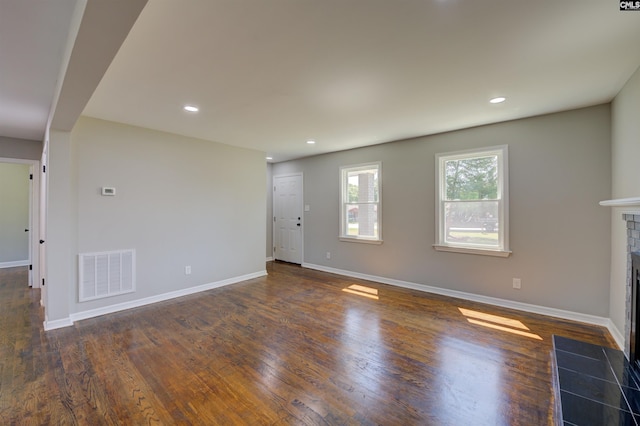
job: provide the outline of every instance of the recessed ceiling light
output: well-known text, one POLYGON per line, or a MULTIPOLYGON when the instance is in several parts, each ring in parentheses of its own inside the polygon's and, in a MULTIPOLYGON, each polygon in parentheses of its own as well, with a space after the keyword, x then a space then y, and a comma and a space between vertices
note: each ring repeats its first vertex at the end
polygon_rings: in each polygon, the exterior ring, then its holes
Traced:
POLYGON ((307 140, 306 143, 311 145, 317 143, 313 140, 307 140))
POLYGON ((199 108, 195 106, 189 105, 185 105, 184 108, 185 111, 190 112, 198 112, 199 110, 199 108))
POLYGON ((268 156, 267 155, 266 160, 273 160, 273 157, 268 156))
POLYGON ((497 97, 490 99, 489 103, 496 104, 504 102, 507 99, 504 97, 497 97))

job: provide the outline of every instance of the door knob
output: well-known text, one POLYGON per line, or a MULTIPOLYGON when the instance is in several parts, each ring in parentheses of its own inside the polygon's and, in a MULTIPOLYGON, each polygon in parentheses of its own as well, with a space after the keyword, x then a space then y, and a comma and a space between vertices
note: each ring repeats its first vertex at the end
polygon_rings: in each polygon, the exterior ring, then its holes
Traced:
POLYGON ((299 223, 297 223, 297 226, 299 227, 302 225, 299 223))
POLYGON ((25 229, 24 232, 28 232, 29 230, 30 229, 25 229))
POLYGON ((39 239, 39 243, 41 244, 45 243, 45 241, 41 239, 40 241, 39 239))

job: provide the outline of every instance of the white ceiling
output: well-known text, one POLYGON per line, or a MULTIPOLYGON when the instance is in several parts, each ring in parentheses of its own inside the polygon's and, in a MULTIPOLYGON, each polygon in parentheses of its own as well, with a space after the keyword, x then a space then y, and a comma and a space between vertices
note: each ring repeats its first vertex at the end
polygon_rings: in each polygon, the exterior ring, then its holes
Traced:
MULTIPOLYGON (((343 0, 149 0, 84 110, 85 115, 264 151, 277 161, 603 103, 610 101, 640 64, 640 12, 619 12, 617 0, 343 0), (200 113, 190 115, 181 108, 188 103, 200 106, 200 113), (504 104, 492 105, 487 101, 498 94, 508 98, 504 104), (318 142, 313 147, 304 143, 310 138, 318 142)), ((0 34, 0 58, 19 56, 29 46, 11 37, 12 50, 6 51, 4 28, 0 34)), ((4 134, 6 78, 0 80, 0 135, 4 134)), ((36 28, 41 43, 53 38, 36 28)), ((51 2, 39 0, 39 6, 54 9, 51 2)), ((3 18, 5 3, 17 3, 22 0, 1 0, 3 18)), ((30 80, 15 75, 23 87, 30 80)), ((0 72, 6 72, 7 62, 0 62, 0 72)), ((46 12, 54 19, 58 9, 46 12)))
POLYGON ((53 1, 33 0, 0 0, 0 136, 38 140, 42 140, 49 115, 64 56, 69 30, 77 0, 57 0, 53 1))

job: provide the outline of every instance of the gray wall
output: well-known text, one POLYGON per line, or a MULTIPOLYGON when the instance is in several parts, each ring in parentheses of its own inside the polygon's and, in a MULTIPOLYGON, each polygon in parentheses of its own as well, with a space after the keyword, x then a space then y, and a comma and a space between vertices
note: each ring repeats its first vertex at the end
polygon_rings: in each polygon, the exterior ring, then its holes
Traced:
POLYGON ((0 266, 7 262, 29 261, 28 242, 29 234, 23 231, 29 228, 29 182, 30 166, 25 164, 5 163, 0 162, 0 266))
MULTIPOLYGON (((640 197, 640 69, 638 69, 615 98, 612 104, 612 198, 623 198, 640 197)), ((610 291, 610 318, 620 333, 625 331, 625 302, 626 292, 627 248, 626 224, 622 219, 622 212, 631 210, 640 211, 640 208, 611 208, 611 268, 610 291)))
POLYGON ((344 270, 599 316, 608 317, 610 228, 609 212, 597 204, 610 196, 611 175, 610 162, 610 105, 601 106, 514 121, 275 164, 272 175, 296 172, 304 172, 304 202, 312 209, 305 213, 304 263, 320 265, 344 270), (507 259, 467 254, 436 252, 431 246, 435 242, 434 205, 434 157, 436 153, 504 144, 509 145, 510 191, 510 231, 512 256, 507 259), (382 160, 383 220, 383 245, 375 245, 339 242, 339 166, 382 160), (511 289, 513 277, 522 278, 522 290, 511 289), (326 259, 326 251, 332 252, 331 260, 326 259))
POLYGON ((49 158, 50 202, 48 229, 52 231, 48 241, 49 265, 48 308, 50 321, 61 320, 71 314, 264 271, 265 223, 265 184, 266 168, 263 153, 141 128, 82 117, 71 133, 52 133, 49 158), (136 248, 137 264, 137 292, 86 303, 77 303, 77 253, 123 249, 136 248), (102 186, 116 187, 116 197, 102 197, 99 192, 102 186), (192 266, 192 274, 187 276, 183 272, 186 265, 192 266))
POLYGON ((0 158, 24 159, 33 160, 40 160, 41 158, 43 145, 41 141, 4 137, 0 135, 0 158))

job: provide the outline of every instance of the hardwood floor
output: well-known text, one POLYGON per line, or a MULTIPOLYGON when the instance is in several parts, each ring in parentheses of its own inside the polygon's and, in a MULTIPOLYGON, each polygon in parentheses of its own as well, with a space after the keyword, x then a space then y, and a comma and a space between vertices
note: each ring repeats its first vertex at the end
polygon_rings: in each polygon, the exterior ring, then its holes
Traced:
POLYGON ((26 268, 0 269, 0 424, 120 424, 277 425, 281 424, 448 425, 551 425, 553 403, 550 367, 551 335, 556 334, 597 344, 615 346, 606 329, 314 271, 282 263, 268 263, 269 276, 145 307, 79 322, 72 327, 44 332, 38 291, 26 287, 26 268))

